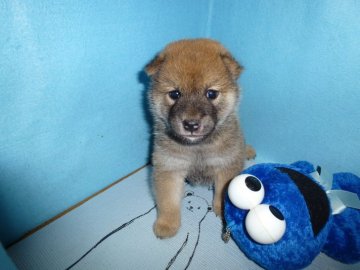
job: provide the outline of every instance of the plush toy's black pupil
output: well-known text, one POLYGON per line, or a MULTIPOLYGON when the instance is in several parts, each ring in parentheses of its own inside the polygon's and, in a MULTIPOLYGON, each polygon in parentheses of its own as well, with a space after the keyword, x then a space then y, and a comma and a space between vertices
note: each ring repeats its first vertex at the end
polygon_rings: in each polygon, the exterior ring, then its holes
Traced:
POLYGON ((281 210, 279 210, 275 207, 270 205, 269 208, 271 212, 276 218, 280 220, 284 220, 284 217, 280 211, 281 210))
POLYGON ((252 176, 248 176, 245 180, 245 183, 248 188, 253 191, 255 191, 255 192, 260 190, 261 189, 261 185, 260 181, 256 178, 252 176))

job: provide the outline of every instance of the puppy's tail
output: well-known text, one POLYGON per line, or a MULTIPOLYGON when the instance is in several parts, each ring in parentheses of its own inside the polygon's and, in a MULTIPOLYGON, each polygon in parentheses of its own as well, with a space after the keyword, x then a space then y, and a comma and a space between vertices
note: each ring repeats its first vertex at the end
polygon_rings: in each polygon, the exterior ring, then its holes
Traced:
POLYGON ((246 159, 248 160, 255 159, 256 155, 256 151, 255 150, 252 146, 247 144, 246 146, 245 144, 246 159))

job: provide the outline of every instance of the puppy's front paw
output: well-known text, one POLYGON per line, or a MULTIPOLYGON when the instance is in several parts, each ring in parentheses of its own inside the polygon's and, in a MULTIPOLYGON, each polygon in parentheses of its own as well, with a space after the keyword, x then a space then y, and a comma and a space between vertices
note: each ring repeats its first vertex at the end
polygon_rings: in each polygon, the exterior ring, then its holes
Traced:
POLYGON ((180 221, 163 218, 159 217, 156 221, 153 228, 154 230, 155 235, 159 238, 168 238, 174 236, 177 232, 180 226, 180 221))

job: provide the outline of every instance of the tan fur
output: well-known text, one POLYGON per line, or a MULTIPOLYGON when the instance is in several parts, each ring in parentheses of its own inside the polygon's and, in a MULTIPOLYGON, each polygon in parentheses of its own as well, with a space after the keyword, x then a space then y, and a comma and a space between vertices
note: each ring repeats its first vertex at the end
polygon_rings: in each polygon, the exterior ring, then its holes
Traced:
POLYGON ((176 234, 180 225, 180 208, 185 178, 194 183, 207 184, 214 184, 215 188, 213 205, 215 214, 221 215, 224 190, 228 182, 243 169, 244 161, 247 156, 254 157, 255 151, 251 148, 246 148, 237 117, 236 109, 238 104, 239 91, 236 81, 243 69, 224 47, 216 41, 205 39, 194 40, 183 40, 169 44, 159 55, 147 65, 146 70, 152 81, 149 98, 154 120, 154 151, 152 157, 154 169, 154 188, 157 204, 158 216, 154 226, 154 233, 161 238, 171 237, 176 234), (200 124, 198 129, 189 131, 184 123, 189 120, 200 124), (210 89, 218 91, 219 95, 214 99, 209 99, 206 92, 210 89), (174 100, 168 93, 177 89, 181 94, 180 99, 174 100))

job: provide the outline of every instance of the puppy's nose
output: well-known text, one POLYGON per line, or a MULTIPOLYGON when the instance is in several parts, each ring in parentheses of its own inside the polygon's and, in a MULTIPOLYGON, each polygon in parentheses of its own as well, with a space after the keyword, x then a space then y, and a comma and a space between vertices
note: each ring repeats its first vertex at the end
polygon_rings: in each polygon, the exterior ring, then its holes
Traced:
POLYGON ((183 122, 183 126, 186 131, 192 132, 196 131, 200 128, 200 124, 199 122, 201 121, 197 120, 184 120, 183 122))

